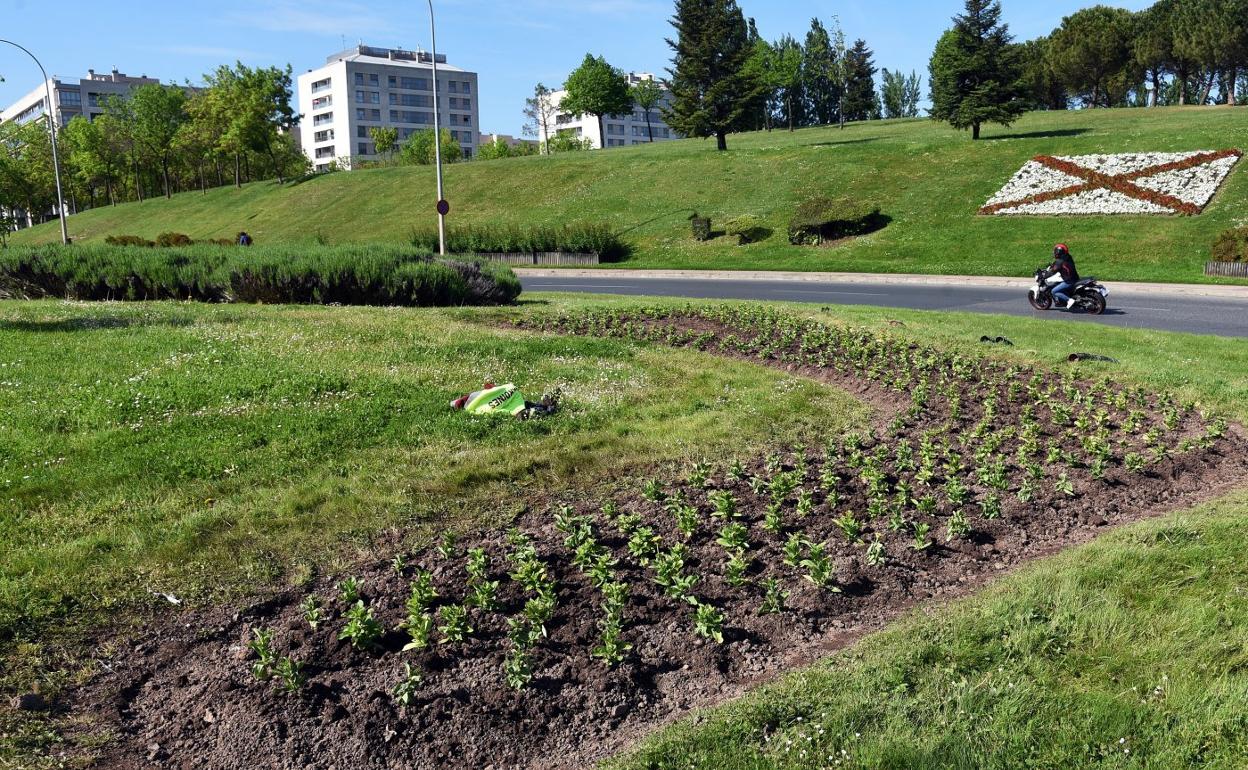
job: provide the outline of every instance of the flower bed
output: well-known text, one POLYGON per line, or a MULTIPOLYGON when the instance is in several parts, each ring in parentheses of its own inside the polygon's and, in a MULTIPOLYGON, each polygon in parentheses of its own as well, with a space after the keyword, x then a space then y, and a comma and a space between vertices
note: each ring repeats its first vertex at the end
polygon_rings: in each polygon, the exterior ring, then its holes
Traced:
POLYGON ((1038 156, 1026 164, 978 213, 986 215, 1019 215, 1200 214, 1243 154, 1237 149, 1216 151, 1070 156, 1038 156))

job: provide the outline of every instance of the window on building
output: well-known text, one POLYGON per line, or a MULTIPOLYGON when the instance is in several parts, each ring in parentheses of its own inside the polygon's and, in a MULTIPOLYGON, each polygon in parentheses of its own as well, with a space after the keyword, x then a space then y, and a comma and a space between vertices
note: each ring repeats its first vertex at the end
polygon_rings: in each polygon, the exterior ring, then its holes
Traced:
POLYGON ((63 91, 60 95, 60 102, 63 107, 72 106, 77 107, 81 107, 81 91, 63 91))
POLYGON ((327 147, 317 148, 315 152, 316 159, 332 158, 334 154, 334 146, 329 146, 327 147))
POLYGON ((357 144, 358 155, 370 155, 374 154, 373 147, 369 143, 363 142, 357 144))
POLYGON ((432 96, 413 94, 404 94, 390 93, 388 97, 390 105, 395 106, 420 107, 433 108, 433 100, 432 96))
POLYGON ((448 81, 448 93, 459 93, 459 83, 456 81, 448 81))
POLYGON ((381 121, 381 111, 378 109, 356 108, 356 120, 381 121))
POLYGON ((313 94, 329 89, 332 83, 332 78, 324 78, 313 83, 311 89, 313 94))
POLYGON ((375 73, 370 73, 356 72, 354 76, 354 81, 357 86, 365 85, 378 86, 379 84, 379 74, 375 73))
POLYGON ((461 108, 467 110, 472 110, 472 100, 467 98, 460 98, 460 104, 461 108))
POLYGON ((462 157, 466 160, 471 160, 473 156, 473 148, 468 146, 461 147, 462 157))
POLYGON ((329 129, 314 133, 314 142, 323 142, 332 140, 334 137, 334 133, 333 129, 329 129))
POLYGON ((313 126, 322 126, 333 122, 333 112, 328 112, 313 116, 313 126))
POLYGON ((357 103, 368 104, 380 104, 380 93, 376 91, 368 91, 360 89, 356 89, 356 99, 357 103))
POLYGON ((392 123, 415 124, 423 125, 432 124, 433 120, 433 113, 403 110, 390 110, 390 120, 392 123))
POLYGON ((463 82, 461 92, 465 94, 471 94, 471 84, 468 82, 463 82))
POLYGON ((427 91, 431 90, 429 79, 424 78, 389 76, 388 81, 390 88, 396 88, 404 90, 418 90, 427 91))
POLYGON ((460 141, 460 132, 456 130, 451 130, 450 132, 451 136, 454 141, 460 141))
POLYGON ((332 96, 322 96, 324 97, 319 97, 313 100, 312 106, 313 110, 323 109, 332 105, 332 96))

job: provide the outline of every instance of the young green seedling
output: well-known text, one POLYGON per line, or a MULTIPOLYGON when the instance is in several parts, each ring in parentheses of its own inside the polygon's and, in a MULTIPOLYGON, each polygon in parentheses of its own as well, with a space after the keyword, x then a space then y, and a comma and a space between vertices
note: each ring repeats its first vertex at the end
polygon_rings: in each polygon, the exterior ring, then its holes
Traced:
POLYGON ((317 630, 323 617, 323 612, 319 597, 313 595, 309 595, 300 603, 300 609, 303 617, 311 629, 317 630))
POLYGON ((247 644, 250 651, 256 655, 258 660, 251 667, 252 674, 261 681, 269 680, 273 675, 273 669, 277 662, 277 657, 272 647, 273 634, 271 629, 253 629, 253 640, 247 644))
POLYGON ((349 640, 353 647, 360 650, 374 648, 382 634, 382 626, 375 618, 372 608, 365 605, 363 600, 358 600, 346 613, 347 622, 338 635, 338 640, 349 640))
POLYGON ((418 693, 423 677, 410 663, 404 663, 404 675, 393 691, 395 701, 404 707, 411 705, 418 693))
POLYGON ((759 614, 777 614, 784 611, 789 592, 782 589, 778 580, 774 578, 769 578, 764 583, 764 597, 759 609, 759 614))

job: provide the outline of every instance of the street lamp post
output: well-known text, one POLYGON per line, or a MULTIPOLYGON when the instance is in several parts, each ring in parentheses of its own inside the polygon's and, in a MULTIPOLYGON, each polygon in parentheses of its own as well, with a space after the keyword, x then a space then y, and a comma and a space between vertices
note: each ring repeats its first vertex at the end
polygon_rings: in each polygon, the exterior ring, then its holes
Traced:
POLYGON ((63 245, 69 242, 61 178, 54 113, 54 107, 49 79, 44 67, 34 54, 23 46, 10 40, 0 39, 0 43, 11 45, 26 53, 33 60, 39 68, 43 77, 46 96, 45 114, 47 119, 50 136, 57 195, 57 209, 59 217, 63 245))
POLYGON ((434 19, 434 12, 432 0, 428 0, 431 32, 431 57, 433 85, 435 158, 438 204, 439 255, 446 256, 445 217, 446 207, 443 203, 444 199, 443 178, 441 156, 439 91, 437 72, 436 26, 434 19))

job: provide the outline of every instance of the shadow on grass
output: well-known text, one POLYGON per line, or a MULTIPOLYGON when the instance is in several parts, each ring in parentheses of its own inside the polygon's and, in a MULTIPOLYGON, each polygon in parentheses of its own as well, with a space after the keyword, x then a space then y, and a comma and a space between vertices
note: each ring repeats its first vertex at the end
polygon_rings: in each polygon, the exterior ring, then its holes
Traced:
POLYGON ((620 230, 617 235, 622 236, 646 226, 670 217, 677 215, 685 215, 685 219, 691 215, 696 213, 696 210, 691 208, 680 208, 660 214, 644 221, 642 221, 620 230))
POLYGON ((868 137, 866 138, 851 139, 810 143, 805 143, 799 146, 810 147, 820 147, 844 145, 870 143, 878 141, 879 137, 868 137))
POLYGON ((1057 130, 1007 134, 991 136, 983 136, 980 140, 989 141, 1015 139, 1061 138, 1079 136, 1083 134, 1089 133, 1090 129, 1082 128, 1076 128, 1074 129, 1065 129, 1057 130))
POLYGON ((52 321, 0 320, 0 331, 8 331, 38 333, 54 333, 163 326, 176 327, 185 327, 193 324, 194 320, 187 318, 162 318, 158 319, 117 317, 79 317, 52 321))

